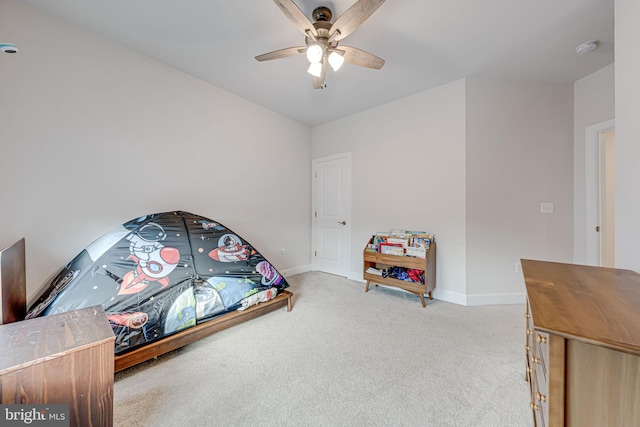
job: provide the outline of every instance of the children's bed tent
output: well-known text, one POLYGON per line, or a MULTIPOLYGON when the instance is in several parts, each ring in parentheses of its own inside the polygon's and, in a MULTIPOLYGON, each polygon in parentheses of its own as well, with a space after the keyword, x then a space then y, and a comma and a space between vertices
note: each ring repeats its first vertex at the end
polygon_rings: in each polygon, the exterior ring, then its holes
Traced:
POLYGON ((116 337, 115 352, 117 356, 181 332, 234 311, 241 310, 271 300, 281 293, 292 295, 285 290, 289 285, 281 274, 254 248, 237 234, 215 221, 187 212, 176 211, 149 215, 132 220, 114 229, 95 241, 79 254, 51 280, 43 286, 40 294, 27 310, 26 318, 55 314, 102 304, 116 337))

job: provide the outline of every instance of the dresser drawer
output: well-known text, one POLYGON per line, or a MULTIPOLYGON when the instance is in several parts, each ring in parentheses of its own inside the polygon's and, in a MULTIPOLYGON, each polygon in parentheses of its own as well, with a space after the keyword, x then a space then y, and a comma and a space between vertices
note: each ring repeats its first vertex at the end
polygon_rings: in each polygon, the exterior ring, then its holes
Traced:
POLYGON ((532 388, 531 407, 537 409, 536 420, 536 425, 564 425, 565 365, 565 339, 556 335, 551 335, 535 330, 535 341, 534 352, 530 359, 533 380, 536 386, 532 388))
POLYGON ((531 378, 533 374, 530 359, 534 352, 535 345, 535 341, 534 336, 535 333, 528 303, 527 302, 526 311, 524 314, 525 320, 525 342, 524 346, 526 363, 525 364, 525 380, 531 383, 531 378))
POLYGON ((535 344, 535 352, 536 356, 540 359, 540 363, 544 370, 546 376, 547 376, 547 372, 549 360, 549 334, 539 331, 534 330, 532 338, 535 344))
POLYGON ((533 414, 535 427, 544 427, 547 425, 546 421, 548 418, 548 403, 544 400, 540 399, 541 394, 537 387, 537 380, 533 380, 532 395, 530 404, 533 414))
POLYGON ((548 393, 548 381, 549 375, 548 371, 549 367, 549 355, 547 341, 549 337, 542 337, 540 332, 534 330, 533 336, 535 336, 534 341, 532 354, 530 357, 530 364, 535 373, 538 385, 538 390, 545 395, 548 393))

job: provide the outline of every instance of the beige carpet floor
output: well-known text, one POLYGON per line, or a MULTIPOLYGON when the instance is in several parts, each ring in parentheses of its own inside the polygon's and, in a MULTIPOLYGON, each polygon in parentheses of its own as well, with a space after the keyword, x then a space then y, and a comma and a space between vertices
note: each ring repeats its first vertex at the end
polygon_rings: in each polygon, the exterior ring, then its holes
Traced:
POLYGON ((466 307, 435 300, 422 307, 417 296, 378 285, 365 294, 363 283, 318 272, 287 277, 294 295, 293 311, 278 310, 208 337, 166 355, 116 374, 114 397, 115 426, 381 426, 530 427, 532 423, 527 383, 524 379, 524 305, 466 307))

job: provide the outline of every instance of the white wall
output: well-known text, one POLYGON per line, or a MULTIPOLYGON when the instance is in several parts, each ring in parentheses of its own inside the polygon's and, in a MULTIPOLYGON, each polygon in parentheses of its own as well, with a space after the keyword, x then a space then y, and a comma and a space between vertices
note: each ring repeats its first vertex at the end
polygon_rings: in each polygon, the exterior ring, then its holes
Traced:
POLYGON ((353 168, 352 199, 352 276, 361 278, 362 248, 373 232, 393 228, 422 229, 435 233, 438 246, 436 298, 467 305, 525 302, 523 275, 514 270, 521 257, 568 262, 572 260, 573 206, 572 194, 573 178, 572 161, 573 139, 573 88, 571 84, 554 84, 467 79, 459 81, 312 129, 312 156, 316 158, 347 151, 352 153, 353 168), (551 215, 540 214, 540 202, 553 202, 555 210, 551 215), (380 171, 393 170, 394 164, 401 178, 397 181, 384 178, 380 171), (421 169, 415 167, 421 160, 429 167, 421 169))
POLYGON ((640 43, 640 2, 636 0, 615 0, 615 59, 615 100, 616 122, 616 238, 616 267, 640 271, 640 193, 638 189, 640 182, 640 57, 637 50, 640 43))
POLYGON ((579 80, 574 83, 574 146, 573 150, 574 184, 574 235, 573 250, 574 255, 573 262, 583 264, 587 263, 586 248, 586 212, 585 137, 585 128, 614 118, 614 65, 612 64, 579 80))
MULTIPOLYGON (((27 240, 27 276, 29 292, 94 239, 116 225, 142 214, 179 208, 219 220, 250 241, 281 270, 299 270, 310 264, 310 159, 351 150, 353 157, 353 204, 352 275, 361 277, 362 247, 373 232, 393 228, 425 229, 436 234, 438 253, 436 298, 463 304, 507 300, 523 292, 513 264, 522 257, 564 260, 581 257, 579 205, 584 204, 579 137, 567 129, 567 87, 460 80, 311 130, 302 125, 122 47, 39 12, 15 0, 0 2, 1 40, 18 44, 20 54, 0 56, 0 228, 0 247, 25 236, 27 240), (539 126, 551 126, 557 145, 530 129, 529 113, 539 126), (572 199, 564 171, 574 178, 575 227, 567 217, 572 199), (386 180, 380 172, 392 162, 399 164, 400 180, 386 180), (555 201, 556 214, 541 218, 538 210, 540 201, 555 201), (540 160, 553 171, 538 184, 531 176, 541 177, 533 168, 540 160), (523 169, 526 173, 495 191, 499 176, 512 176, 523 169), (574 143, 575 171, 567 161, 566 136, 574 143), (511 153, 494 163, 495 153, 511 153), (500 222, 504 231, 490 234, 500 222), (287 248, 287 256, 278 255, 281 247, 287 248), (507 112, 513 120, 504 125, 507 112)), ((640 181, 638 103, 640 67, 633 43, 638 41, 638 4, 632 0, 616 0, 617 207, 617 265, 638 269, 640 203, 635 186, 640 181)), ((612 65, 575 83, 575 127, 581 129, 591 121, 611 118, 612 65), (593 99, 607 99, 603 104, 590 104, 593 99)))
POLYGON ((248 240, 281 271, 310 263, 310 128, 106 40, 51 17, 15 0, 3 0, 0 4, 1 41, 17 44, 20 53, 0 56, 0 246, 5 247, 21 237, 26 237, 28 294, 32 294, 48 276, 70 261, 80 250, 113 227, 141 215, 170 210, 184 210, 218 220, 248 240), (286 257, 278 254, 281 247, 288 248, 286 257))
POLYGON ((464 304, 465 286, 465 175, 464 162, 465 84, 464 79, 312 129, 312 157, 317 158, 344 152, 352 152, 352 248, 351 261, 353 278, 362 279, 362 252, 367 241, 375 232, 398 228, 427 231, 435 234, 437 244, 436 287, 433 297, 464 304))
POLYGON ((466 213, 467 305, 495 303, 521 303, 525 301, 522 274, 516 271, 516 264, 522 258, 570 262, 572 257, 572 126, 573 90, 570 84, 515 82, 467 79, 466 102, 466 213), (540 202, 554 202, 554 214, 540 214, 540 202))

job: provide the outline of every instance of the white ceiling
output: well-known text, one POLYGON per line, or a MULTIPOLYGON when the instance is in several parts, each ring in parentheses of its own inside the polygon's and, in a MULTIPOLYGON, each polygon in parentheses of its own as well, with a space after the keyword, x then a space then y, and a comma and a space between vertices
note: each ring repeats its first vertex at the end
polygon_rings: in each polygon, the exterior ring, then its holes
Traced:
MULTIPOLYGON (((22 0, 22 1, 224 89, 310 126, 322 124, 465 77, 480 77, 557 82, 572 82, 613 62, 614 0, 387 0, 366 22, 340 43, 360 48, 384 59, 386 63, 380 71, 346 64, 338 72, 328 71, 326 90, 313 90, 311 77, 305 72, 308 64, 304 55, 265 62, 256 62, 256 55, 288 47, 304 45, 304 37, 272 0, 237 1, 229 0, 22 0), (580 56, 575 53, 575 47, 584 41, 600 40, 600 47, 592 53, 580 56)), ((293 0, 310 19, 313 8, 323 5, 332 9, 335 22, 356 0, 293 0)))

